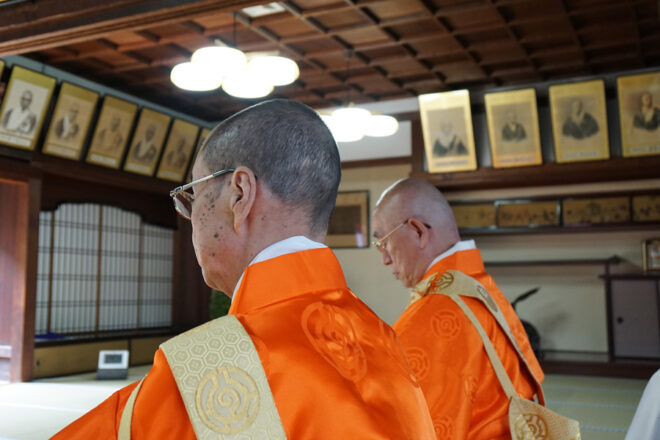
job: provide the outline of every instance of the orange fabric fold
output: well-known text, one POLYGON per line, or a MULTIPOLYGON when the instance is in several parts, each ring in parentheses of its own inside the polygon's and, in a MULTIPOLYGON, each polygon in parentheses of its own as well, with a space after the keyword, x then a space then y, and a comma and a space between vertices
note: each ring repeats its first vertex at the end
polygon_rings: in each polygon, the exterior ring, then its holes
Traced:
MULTIPOLYGON (((331 250, 324 248, 288 254, 248 266, 229 312, 237 317, 251 337, 265 371, 287 439, 434 439, 433 429, 422 392, 411 373, 402 350, 392 329, 382 321, 348 289, 341 269, 331 250)), ((159 350, 156 354, 153 367, 146 378, 136 401, 131 432, 133 439, 196 438, 164 354, 159 350)), ((123 389, 57 435, 56 440, 89 438, 90 431, 98 438, 115 438, 121 411, 131 390, 123 389), (92 426, 99 424, 100 428, 94 432, 92 426)))
MULTIPOLYGON (((438 439, 510 439, 508 421, 508 400, 494 372, 479 336, 469 320, 455 303, 446 296, 429 294, 411 304, 393 326, 425 395, 438 439)), ((509 303, 489 275, 485 273, 480 253, 477 249, 457 252, 433 265, 425 275, 424 279, 436 273, 441 274, 450 269, 457 270, 473 277, 483 284, 502 311, 525 357, 539 381, 543 380, 543 372, 532 350, 522 324, 509 303)), ((464 300, 475 314, 488 334, 516 389, 522 397, 532 398, 536 389, 533 381, 505 334, 483 304, 476 299, 464 297, 464 300)))

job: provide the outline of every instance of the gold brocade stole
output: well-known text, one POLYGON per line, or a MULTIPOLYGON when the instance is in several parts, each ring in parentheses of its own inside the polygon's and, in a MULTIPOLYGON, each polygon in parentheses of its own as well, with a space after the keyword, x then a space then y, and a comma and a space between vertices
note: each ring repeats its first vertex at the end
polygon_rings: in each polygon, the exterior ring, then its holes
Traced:
MULTIPOLYGON (((229 315, 200 326, 167 341, 160 346, 172 372, 183 400, 196 437, 201 440, 209 439, 238 440, 287 439, 261 362, 252 340, 236 317, 229 315)), ((125 411, 132 412, 132 403, 135 399, 132 394, 125 411)), ((130 417, 128 417, 128 430, 130 439, 130 417)), ((139 386, 132 392, 137 394, 139 386)))
POLYGON ((579 422, 560 415, 544 407, 544 398, 541 384, 535 376, 520 348, 502 312, 487 290, 474 278, 455 270, 448 270, 440 276, 436 273, 421 282, 412 289, 411 303, 429 294, 436 294, 448 296, 458 305, 472 323, 479 335, 499 381, 509 400, 509 423, 512 440, 580 440, 579 422), (493 345, 478 319, 460 296, 475 298, 480 301, 496 320, 516 351, 536 385, 537 396, 541 405, 519 396, 504 367, 493 345))

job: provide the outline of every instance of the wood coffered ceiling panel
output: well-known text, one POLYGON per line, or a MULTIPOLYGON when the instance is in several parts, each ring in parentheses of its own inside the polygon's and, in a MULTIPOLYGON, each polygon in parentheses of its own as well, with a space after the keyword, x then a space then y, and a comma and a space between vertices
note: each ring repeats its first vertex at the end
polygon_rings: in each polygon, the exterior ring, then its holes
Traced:
MULTIPOLYGON (((258 2, 237 0, 225 2, 220 0, 184 1, 176 9, 163 0, 142 1, 108 0, 103 10, 88 0, 76 0, 93 12, 100 24, 85 29, 86 39, 80 36, 46 47, 44 36, 32 36, 19 45, 6 45, 48 64, 208 120, 221 119, 253 102, 232 98, 221 91, 194 93, 181 91, 169 82, 169 72, 175 64, 187 60, 194 50, 218 40, 246 51, 279 51, 297 62, 301 70, 301 79, 289 86, 276 88, 274 95, 299 100, 315 107, 329 107, 343 104, 349 95, 355 103, 415 96, 419 94, 459 88, 485 88, 648 67, 660 66, 660 29, 657 0, 294 0, 279 2, 285 11, 259 17, 251 17, 239 8, 258 2), (124 3, 137 11, 133 17, 116 18, 124 3), (36 50, 29 51, 31 39, 36 50), (347 55, 351 55, 347 74, 347 55), (103 12, 109 17, 104 23, 103 12)), ((37 0, 35 4, 56 4, 51 0, 37 0)))

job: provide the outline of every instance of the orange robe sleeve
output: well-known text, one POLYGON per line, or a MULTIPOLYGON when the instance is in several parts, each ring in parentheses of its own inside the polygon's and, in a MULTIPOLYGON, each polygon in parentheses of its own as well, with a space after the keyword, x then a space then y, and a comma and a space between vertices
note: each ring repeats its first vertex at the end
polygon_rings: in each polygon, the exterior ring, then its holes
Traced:
MULTIPOLYGON (((175 381, 162 351, 158 350, 155 355, 153 367, 145 378, 135 403, 131 429, 132 439, 160 439, 173 438, 187 440, 192 440, 196 438, 175 381)), ((138 383, 134 383, 116 392, 94 409, 72 423, 53 437, 54 440, 73 440, 92 439, 97 440, 116 439, 121 416, 128 397, 138 383)))

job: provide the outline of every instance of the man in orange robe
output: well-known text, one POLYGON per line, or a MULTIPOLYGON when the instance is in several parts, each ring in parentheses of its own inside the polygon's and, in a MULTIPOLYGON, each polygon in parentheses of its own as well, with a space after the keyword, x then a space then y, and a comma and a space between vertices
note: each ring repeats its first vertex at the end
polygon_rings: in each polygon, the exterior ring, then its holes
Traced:
POLYGON ((348 289, 341 269, 332 251, 322 244, 341 176, 337 147, 326 126, 312 109, 293 101, 273 100, 250 107, 219 124, 208 137, 193 167, 193 182, 172 191, 178 212, 192 221, 194 248, 207 285, 233 295, 229 315, 201 326, 160 345, 151 370, 137 388, 135 383, 121 390, 56 435, 55 439, 95 439, 123 438, 144 439, 245 438, 332 439, 433 439, 433 426, 421 390, 409 368, 393 330, 382 321, 348 289), (247 335, 247 341, 228 331, 225 322, 235 322, 247 335), (272 411, 262 417, 272 400, 272 411), (249 360, 254 353, 257 366, 249 360), (195 194, 184 192, 190 186, 195 194))
MULTIPOLYGON (((449 270, 456 270, 472 277, 482 284, 503 313, 534 375, 539 381, 543 381, 543 373, 529 343, 522 324, 511 306, 489 275, 485 273, 483 262, 473 240, 461 241, 452 211, 442 194, 431 184, 423 180, 411 178, 398 181, 385 191, 377 203, 373 216, 373 227, 376 244, 382 255, 382 261, 405 286, 412 289, 411 302, 393 326, 425 395, 438 439, 510 439, 508 416, 508 399, 497 378, 477 331, 464 313, 449 297, 414 288, 423 280, 449 270)), ((536 391, 536 384, 504 332, 482 302, 474 298, 462 297, 482 324, 493 344, 514 386, 521 397, 532 398, 536 391)))

